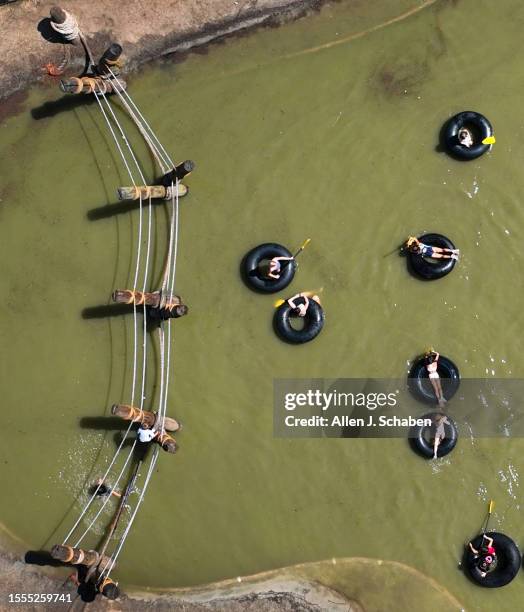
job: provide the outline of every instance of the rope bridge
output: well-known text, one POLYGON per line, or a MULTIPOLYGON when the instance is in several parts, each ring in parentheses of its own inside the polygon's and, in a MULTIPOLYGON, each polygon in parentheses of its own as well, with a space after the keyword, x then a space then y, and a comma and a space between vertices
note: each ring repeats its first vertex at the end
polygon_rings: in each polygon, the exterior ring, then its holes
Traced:
POLYGON ((175 441, 166 431, 177 431, 180 425, 166 414, 173 359, 171 349, 173 334, 171 317, 186 314, 187 308, 175 293, 179 235, 179 198, 188 191, 180 181, 195 166, 189 161, 176 165, 127 91, 126 84, 119 76, 121 46, 112 44, 96 65, 87 41, 73 15, 54 6, 51 12, 51 26, 64 40, 64 44, 82 43, 89 65, 87 74, 62 80, 60 87, 65 93, 93 95, 132 187, 119 187, 119 197, 139 200, 139 216, 132 288, 114 291, 113 300, 133 305, 133 343, 132 378, 128 404, 114 404, 112 413, 130 421, 125 434, 109 462, 102 477, 60 545, 53 546, 52 555, 62 561, 86 567, 85 582, 91 581, 99 591, 111 598, 118 598, 118 586, 110 578, 143 501, 158 459, 160 448, 173 453, 176 448, 175 441), (115 491, 127 476, 138 443, 136 435, 126 455, 124 449, 136 422, 141 427, 156 433, 153 451, 135 465, 121 498, 114 518, 98 551, 80 548, 101 521, 101 516, 113 496, 107 494, 96 513, 94 504, 109 479, 115 491), (152 197, 161 197, 169 202, 169 239, 160 289, 152 292, 149 287, 152 274, 151 255, 154 244, 152 228, 152 197), (117 98, 120 106, 133 121, 146 143, 162 177, 163 185, 148 186, 143 169, 110 100, 109 95, 117 98), (147 327, 148 307, 158 312, 158 339, 160 362, 159 392, 154 412, 145 409, 146 383, 148 379, 147 346, 148 340, 147 327), (126 513, 127 522, 116 538, 118 525, 126 513), (94 514, 86 525, 86 515, 91 510, 94 514), (139 313, 143 321, 139 325, 139 313))

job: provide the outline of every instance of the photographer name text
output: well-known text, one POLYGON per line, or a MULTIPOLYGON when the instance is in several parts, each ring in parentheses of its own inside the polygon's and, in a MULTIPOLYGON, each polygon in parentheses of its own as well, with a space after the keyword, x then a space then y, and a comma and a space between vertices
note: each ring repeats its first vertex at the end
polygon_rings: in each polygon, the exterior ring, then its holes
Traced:
POLYGON ((300 417, 293 415, 286 415, 284 422, 286 427, 345 427, 395 427, 399 428, 424 427, 430 427, 432 424, 432 418, 424 418, 389 416, 380 415, 377 419, 372 413, 366 418, 357 418, 346 415, 335 415, 331 418, 318 415, 307 417, 300 417))

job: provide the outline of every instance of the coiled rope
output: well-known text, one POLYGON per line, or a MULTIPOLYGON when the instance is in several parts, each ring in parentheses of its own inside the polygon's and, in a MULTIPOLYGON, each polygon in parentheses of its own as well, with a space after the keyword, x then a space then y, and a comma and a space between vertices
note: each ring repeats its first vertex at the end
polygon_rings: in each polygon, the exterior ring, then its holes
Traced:
POLYGON ((78 38, 80 34, 80 29, 77 21, 75 17, 71 14, 64 10, 66 17, 63 23, 57 23, 52 20, 50 22, 52 28, 63 37, 67 41, 71 42, 78 38))

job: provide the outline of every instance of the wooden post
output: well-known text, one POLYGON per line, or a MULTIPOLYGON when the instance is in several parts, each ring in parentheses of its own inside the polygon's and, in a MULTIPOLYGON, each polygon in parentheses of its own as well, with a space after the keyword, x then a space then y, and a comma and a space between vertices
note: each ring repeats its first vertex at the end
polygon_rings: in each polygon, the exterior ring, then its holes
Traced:
POLYGON ((57 6, 52 6, 50 10, 50 17, 52 21, 56 23, 61 24, 65 21, 67 16, 64 10, 61 8, 57 6))
MULTIPOLYGON (((62 24, 66 21, 67 17, 67 13, 61 8, 57 6, 52 6, 50 10, 50 20, 56 24, 62 24)), ((72 44, 76 46, 80 44, 80 39, 81 38, 77 37, 69 42, 73 43, 72 44)))
POLYGON ((187 305, 183 304, 169 306, 169 304, 162 308, 151 308, 149 312, 152 319, 165 320, 172 318, 179 318, 188 314, 188 309, 187 305))
MULTIPOLYGON (((150 197, 154 199, 162 199, 169 200, 176 194, 177 188, 172 189, 170 186, 156 185, 151 186, 127 186, 119 187, 117 190, 119 200, 138 200, 142 195, 142 200, 148 200, 150 197)), ((188 191, 187 186, 181 183, 178 183, 178 198, 187 195, 188 191)))
POLYGON ((119 588, 114 581, 109 578, 105 578, 98 587, 99 592, 107 598, 111 600, 116 600, 120 596, 120 592, 119 588))
POLYGON ((178 165, 169 172, 163 176, 161 180, 162 184, 166 185, 170 185, 176 183, 176 179, 181 180, 195 169, 196 165, 194 161, 190 160, 186 160, 178 165))
POLYGON ((177 447, 175 439, 170 436, 166 432, 162 433, 159 433, 155 439, 162 447, 166 452, 173 454, 177 451, 177 447))
MULTIPOLYGON (((150 411, 142 410, 132 406, 123 404, 113 404, 111 411, 112 415, 117 416, 125 420, 136 422, 142 425, 146 428, 152 428, 156 422, 156 413, 150 411)), ((180 428, 180 424, 174 419, 169 417, 165 417, 164 424, 165 431, 178 431, 180 428)))
POLYGON ((108 49, 104 52, 97 65, 96 70, 98 74, 103 75, 109 74, 109 67, 116 76, 119 72, 119 60, 122 53, 122 47, 117 43, 112 43, 108 49))
POLYGON ((159 306, 161 299, 160 291, 154 292, 144 292, 125 289, 117 289, 112 294, 112 300, 116 303, 142 305, 157 307, 159 306))
POLYGON ((60 88, 64 93, 71 94, 89 94, 94 92, 99 93, 110 94, 116 91, 123 91, 127 87, 126 82, 121 79, 106 79, 99 76, 91 77, 86 76, 81 78, 75 77, 60 80, 60 88))
POLYGON ((98 552, 94 550, 84 550, 79 548, 75 548, 67 545, 55 545, 51 550, 51 557, 64 563, 69 563, 73 565, 78 565, 80 564, 89 567, 96 566, 107 562, 111 562, 110 558, 106 556, 100 556, 98 552))
POLYGON ((160 291, 152 292, 147 292, 135 291, 127 289, 116 289, 112 295, 112 299, 115 303, 126 304, 144 305, 156 308, 174 308, 174 307, 182 304, 180 296, 173 295, 172 299, 163 296, 160 291))

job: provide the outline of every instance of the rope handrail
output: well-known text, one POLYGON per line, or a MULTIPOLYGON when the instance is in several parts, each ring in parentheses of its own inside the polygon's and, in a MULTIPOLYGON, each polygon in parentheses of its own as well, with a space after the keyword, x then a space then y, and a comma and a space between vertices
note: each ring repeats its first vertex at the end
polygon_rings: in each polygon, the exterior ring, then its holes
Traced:
MULTIPOLYGON (((84 532, 73 546, 76 548, 78 547, 94 525, 96 521, 105 508, 112 495, 108 494, 100 508, 84 532)), ((130 450, 122 468, 117 479, 113 484, 113 489, 116 489, 132 456, 134 450, 136 445, 136 439, 130 450)))
MULTIPOLYGON (((167 162, 170 168, 174 168, 175 165, 173 161, 149 124, 128 92, 125 90, 122 92, 117 92, 118 94, 126 97, 129 103, 133 108, 143 124, 150 134, 152 138, 156 143, 163 154, 164 158, 167 162)), ((108 68, 109 73, 110 73, 114 79, 116 76, 109 66, 108 68)))
POLYGON ((149 484, 159 453, 159 449, 156 445, 149 467, 140 496, 119 543, 115 551, 111 557, 111 563, 108 570, 109 560, 101 570, 98 580, 98 584, 105 578, 109 577, 110 573, 112 571, 130 530, 149 484))

